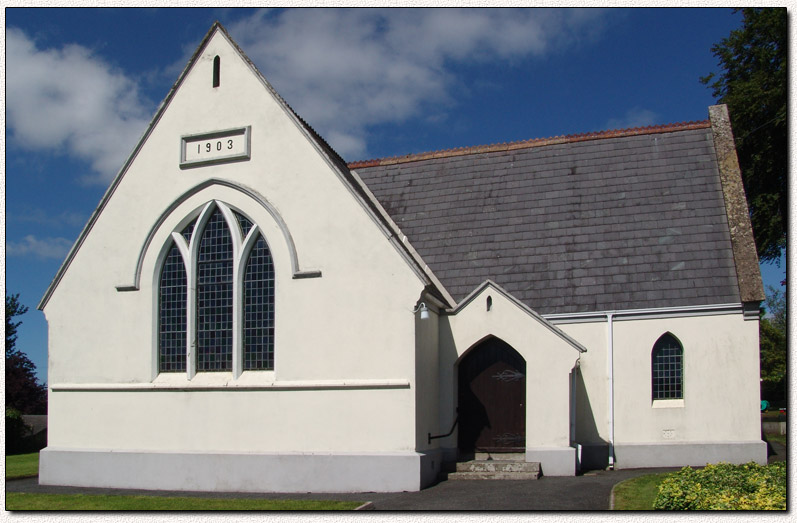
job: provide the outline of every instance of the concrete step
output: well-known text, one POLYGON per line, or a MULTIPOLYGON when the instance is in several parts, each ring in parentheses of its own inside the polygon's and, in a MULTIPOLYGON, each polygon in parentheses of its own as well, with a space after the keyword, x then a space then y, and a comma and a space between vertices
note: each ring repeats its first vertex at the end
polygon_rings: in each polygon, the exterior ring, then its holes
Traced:
POLYGON ((518 461, 522 462, 525 461, 525 453, 523 452, 514 453, 488 452, 477 452, 473 455, 473 459, 477 461, 487 460, 506 461, 518 461))
POLYGON ((458 472, 456 473, 448 474, 447 479, 450 480, 535 480, 539 479, 539 473, 515 472, 498 473, 478 472, 458 472))
POLYGON ((540 475, 540 464, 535 462, 497 460, 473 460, 473 461, 457 463, 456 472, 448 474, 447 479, 454 480, 467 480, 471 479, 484 480, 523 480, 538 479, 540 475))
POLYGON ((456 472, 539 472, 539 463, 532 462, 518 461, 493 460, 489 461, 477 460, 464 462, 457 463, 456 472))

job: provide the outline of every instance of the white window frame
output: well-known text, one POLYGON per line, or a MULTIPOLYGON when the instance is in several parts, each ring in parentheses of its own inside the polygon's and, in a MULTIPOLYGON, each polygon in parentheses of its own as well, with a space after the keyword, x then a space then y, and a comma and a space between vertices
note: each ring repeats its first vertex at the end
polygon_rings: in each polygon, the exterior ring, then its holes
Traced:
POLYGON ((675 408, 684 406, 685 390, 685 349, 683 344, 679 338, 670 332, 666 332, 656 339, 650 353, 651 385, 650 397, 654 408, 675 408), (654 380, 655 382, 654 365, 658 346, 662 339, 667 336, 671 338, 677 343, 680 353, 680 397, 670 397, 656 398, 655 393, 654 380))

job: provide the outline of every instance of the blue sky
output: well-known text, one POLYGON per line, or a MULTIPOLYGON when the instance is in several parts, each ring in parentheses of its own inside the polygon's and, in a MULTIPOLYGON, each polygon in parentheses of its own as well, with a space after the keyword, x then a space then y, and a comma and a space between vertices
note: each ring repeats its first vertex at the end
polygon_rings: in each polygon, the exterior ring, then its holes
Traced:
MULTIPOLYGON (((23 317, 17 346, 29 355, 45 382, 47 331, 43 313, 35 308, 75 239, 187 61, 214 21, 220 21, 275 88, 347 161, 593 131, 707 119, 707 107, 716 102, 698 78, 718 69, 710 47, 740 25, 741 16, 727 9, 450 10, 337 10, 165 9, 7 8, 5 12, 6 120, 5 174, 6 258, 6 293, 17 293, 30 310, 23 317)), ((784 266, 763 265, 765 285, 778 285, 785 277, 784 266)))

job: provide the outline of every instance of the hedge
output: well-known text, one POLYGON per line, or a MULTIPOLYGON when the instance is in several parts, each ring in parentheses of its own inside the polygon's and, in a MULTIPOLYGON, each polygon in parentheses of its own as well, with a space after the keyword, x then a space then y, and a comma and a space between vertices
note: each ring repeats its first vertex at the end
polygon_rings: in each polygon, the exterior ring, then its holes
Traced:
POLYGON ((786 510, 786 462, 777 462, 764 467, 752 462, 744 465, 734 465, 726 463, 710 464, 704 468, 696 470, 689 467, 685 467, 663 480, 653 506, 657 510, 786 510))

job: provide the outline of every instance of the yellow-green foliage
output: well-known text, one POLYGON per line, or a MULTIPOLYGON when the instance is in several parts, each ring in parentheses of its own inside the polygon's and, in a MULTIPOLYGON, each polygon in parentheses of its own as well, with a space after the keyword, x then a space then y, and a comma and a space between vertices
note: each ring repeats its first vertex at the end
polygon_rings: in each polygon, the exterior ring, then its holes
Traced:
POLYGON ((686 467, 668 477, 660 484, 658 495, 654 502, 653 508, 659 510, 786 510, 786 469, 784 461, 765 466, 751 462, 743 465, 733 465, 726 463, 711 465, 699 470, 686 467))

